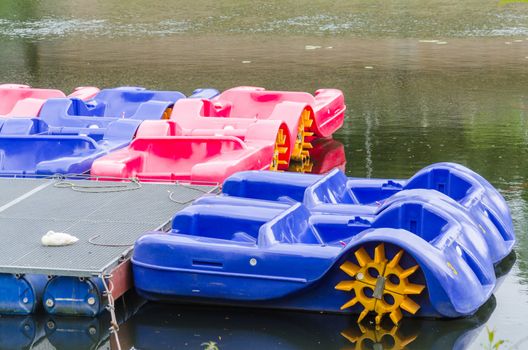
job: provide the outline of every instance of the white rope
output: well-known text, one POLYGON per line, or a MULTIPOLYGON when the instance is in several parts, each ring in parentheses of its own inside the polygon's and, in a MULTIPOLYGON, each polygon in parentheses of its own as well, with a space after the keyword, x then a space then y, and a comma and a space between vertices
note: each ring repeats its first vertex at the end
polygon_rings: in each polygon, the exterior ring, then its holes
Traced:
MULTIPOLYGON (((68 181, 62 176, 55 176, 54 178, 56 181, 53 186, 57 188, 69 188, 76 192, 93 193, 104 193, 117 192, 137 190, 142 188, 142 185, 137 178, 133 178, 129 179, 130 182, 119 184, 113 184, 109 183, 105 185, 85 185, 77 183, 74 181, 68 181)), ((96 183, 101 183, 99 182, 93 182, 96 183)))
POLYGON ((121 347, 118 334, 119 328, 115 312, 115 301, 112 292, 114 287, 111 279, 112 275, 103 275, 102 278, 103 285, 105 289, 104 295, 107 297, 108 301, 106 308, 109 312, 111 317, 111 324, 109 329, 110 333, 114 336, 116 344, 117 350, 121 350, 121 347), (108 288, 110 284, 111 288, 108 288), (107 280, 108 278, 108 284, 107 280))
MULTIPOLYGON (((182 205, 184 205, 194 201, 196 198, 185 201, 180 201, 176 200, 173 196, 175 192, 169 190, 169 200, 175 203, 182 205)), ((213 187, 212 189, 205 191, 195 187, 185 187, 188 189, 199 192, 205 194, 209 194, 215 191, 216 187, 213 187)), ((176 185, 179 185, 177 182, 176 185)))

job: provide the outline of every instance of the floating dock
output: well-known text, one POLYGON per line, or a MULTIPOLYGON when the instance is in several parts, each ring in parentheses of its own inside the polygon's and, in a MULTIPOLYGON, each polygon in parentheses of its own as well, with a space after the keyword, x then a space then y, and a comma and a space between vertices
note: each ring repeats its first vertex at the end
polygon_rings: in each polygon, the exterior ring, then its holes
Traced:
POLYGON ((92 181, 87 179, 27 178, 0 178, 0 282, 0 313, 29 314, 43 308, 50 314, 95 316, 100 313, 133 286, 129 260, 135 240, 148 231, 165 230, 175 213, 192 203, 197 198, 207 193, 215 192, 218 187, 168 183, 155 183, 92 181), (68 233, 80 239, 73 245, 55 247, 42 245, 41 239, 49 230, 68 233))

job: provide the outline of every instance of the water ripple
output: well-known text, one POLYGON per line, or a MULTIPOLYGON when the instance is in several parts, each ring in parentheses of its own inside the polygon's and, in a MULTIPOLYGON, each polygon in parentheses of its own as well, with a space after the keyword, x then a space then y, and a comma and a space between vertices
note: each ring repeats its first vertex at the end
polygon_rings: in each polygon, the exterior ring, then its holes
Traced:
POLYGON ((433 17, 401 16, 377 16, 371 13, 353 13, 338 15, 321 13, 317 14, 287 17, 279 16, 247 19, 243 13, 233 13, 229 15, 214 15, 184 19, 164 19, 147 22, 136 21, 132 22, 114 18, 105 19, 97 18, 87 19, 52 17, 28 20, 8 19, 0 19, 0 37, 40 40, 51 38, 60 38, 68 36, 103 37, 160 37, 191 32, 203 33, 283 33, 304 35, 313 34, 329 35, 346 34, 361 37, 370 36, 393 37, 422 37, 427 36, 468 37, 507 37, 528 35, 528 15, 509 13, 487 15, 485 21, 471 22, 454 21, 448 26, 442 21, 433 17))

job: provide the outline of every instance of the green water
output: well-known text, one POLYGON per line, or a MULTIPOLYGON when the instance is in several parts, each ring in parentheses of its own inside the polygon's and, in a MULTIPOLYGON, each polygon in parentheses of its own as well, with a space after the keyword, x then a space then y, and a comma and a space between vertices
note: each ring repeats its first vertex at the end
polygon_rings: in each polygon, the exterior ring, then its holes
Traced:
MULTIPOLYGON (((424 166, 437 161, 457 161, 478 172, 499 188, 511 207, 517 231, 517 261, 490 303, 474 318, 468 320, 407 322, 405 333, 417 335, 408 348, 446 348, 457 339, 461 348, 479 349, 488 340, 484 325, 496 329, 496 337, 510 341, 504 348, 523 349, 527 347, 526 318, 528 311, 528 178, 528 17, 528 4, 501 4, 497 1, 417 1, 212 1, 19 1, 1 0, 0 5, 0 82, 14 82, 66 90, 82 85, 106 86, 139 85, 155 89, 174 89, 189 93, 196 87, 212 86, 221 89, 239 85, 263 86, 269 89, 312 91, 323 86, 344 90, 348 108, 345 126, 334 137, 346 147, 348 175, 357 176, 406 178, 424 166)), ((309 349, 354 348, 343 331, 351 327, 342 318, 284 313, 259 315, 251 311, 203 310, 181 311, 174 307, 150 312, 147 308, 129 322, 120 336, 123 343, 141 348, 202 348, 201 342, 216 341, 220 349, 258 348, 264 337, 277 349, 309 349), (150 339, 138 333, 153 334, 150 339)), ((387 349, 391 342, 379 342, 387 349)), ((370 349, 380 345, 368 342, 370 349)))

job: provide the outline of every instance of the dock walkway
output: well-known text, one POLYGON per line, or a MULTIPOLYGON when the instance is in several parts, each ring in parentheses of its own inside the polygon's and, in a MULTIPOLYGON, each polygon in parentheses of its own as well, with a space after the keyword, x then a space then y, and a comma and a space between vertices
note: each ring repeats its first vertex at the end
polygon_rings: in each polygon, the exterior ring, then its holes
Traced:
POLYGON ((0 273, 21 276, 28 274, 45 275, 49 279, 58 276, 85 278, 94 278, 121 274, 120 281, 114 281, 115 297, 119 296, 132 286, 119 284, 130 284, 130 267, 127 261, 132 251, 135 240, 148 231, 161 229, 167 226, 175 213, 187 206, 195 199, 205 194, 216 190, 216 186, 202 186, 162 183, 116 182, 80 180, 51 179, 0 178, 0 273), (74 245, 54 247, 41 245, 41 237, 51 230, 70 234, 80 239, 74 245))

